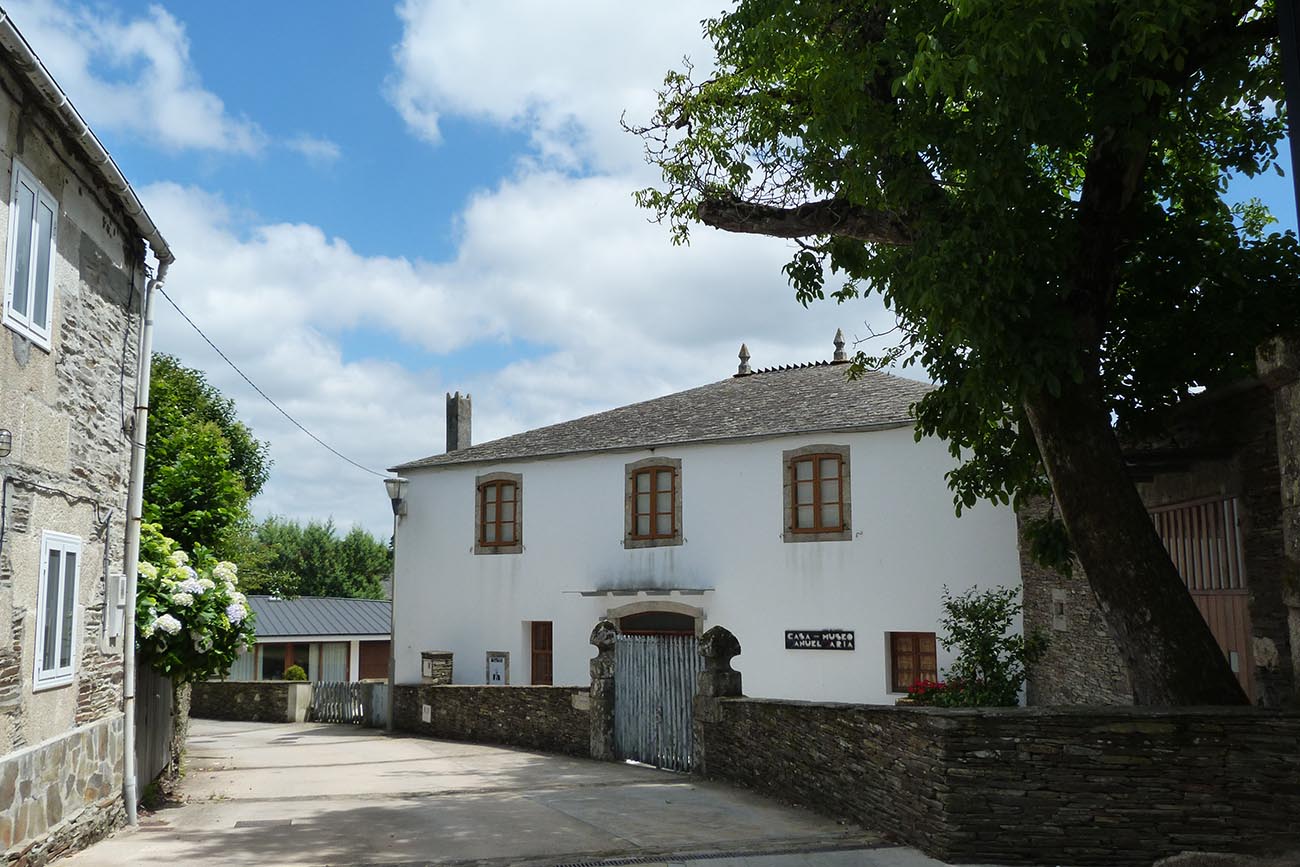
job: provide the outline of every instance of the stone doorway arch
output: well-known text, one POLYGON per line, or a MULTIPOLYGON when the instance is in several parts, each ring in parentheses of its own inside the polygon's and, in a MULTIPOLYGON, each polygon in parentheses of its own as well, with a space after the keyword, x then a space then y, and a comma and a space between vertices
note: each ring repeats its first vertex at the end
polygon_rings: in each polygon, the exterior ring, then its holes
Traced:
POLYGON ((620 633, 646 635, 678 635, 699 637, 703 632, 704 610, 698 607, 666 600, 643 600, 608 609, 606 616, 616 627, 620 633))

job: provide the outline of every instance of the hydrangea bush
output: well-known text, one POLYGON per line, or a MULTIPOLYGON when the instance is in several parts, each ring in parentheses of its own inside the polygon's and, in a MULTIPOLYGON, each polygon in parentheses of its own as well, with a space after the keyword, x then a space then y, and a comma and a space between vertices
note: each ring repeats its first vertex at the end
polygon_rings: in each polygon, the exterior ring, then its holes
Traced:
POLYGON ((255 641, 253 616, 244 595, 238 591, 237 566, 227 561, 212 562, 206 558, 195 561, 172 540, 166 537, 158 524, 146 523, 142 525, 136 616, 138 654, 155 670, 178 684, 226 676, 236 657, 250 649, 255 641))

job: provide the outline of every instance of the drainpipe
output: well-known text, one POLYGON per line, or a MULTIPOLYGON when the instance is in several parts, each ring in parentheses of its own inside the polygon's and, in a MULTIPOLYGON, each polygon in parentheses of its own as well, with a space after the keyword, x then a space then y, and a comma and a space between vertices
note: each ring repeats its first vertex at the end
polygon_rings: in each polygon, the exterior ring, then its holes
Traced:
POLYGON ((142 300, 142 328, 139 353, 133 426, 131 430, 131 458, 127 532, 124 562, 126 585, 123 632, 124 662, 123 685, 124 741, 124 773, 123 796, 128 824, 136 825, 138 821, 138 787, 136 761, 136 726, 135 717, 136 681, 135 620, 148 418, 153 332, 153 312, 156 295, 165 280, 170 261, 162 259, 156 278, 147 281, 142 300))

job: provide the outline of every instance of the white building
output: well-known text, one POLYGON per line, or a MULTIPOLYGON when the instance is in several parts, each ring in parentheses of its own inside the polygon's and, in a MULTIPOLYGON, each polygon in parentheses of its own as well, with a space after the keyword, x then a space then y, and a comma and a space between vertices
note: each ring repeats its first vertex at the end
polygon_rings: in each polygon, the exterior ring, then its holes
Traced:
POLYGON ((421 651, 452 651, 455 683, 485 683, 487 654, 507 654, 510 683, 588 683, 589 633, 599 618, 610 618, 623 632, 696 633, 720 623, 739 637, 744 653, 734 661, 750 696, 890 703, 915 679, 932 676, 948 659, 934 641, 941 612, 941 589, 1019 584, 1019 571, 1013 511, 983 504, 957 518, 943 474, 954 465, 945 444, 932 438, 916 443, 908 408, 928 391, 927 384, 878 372, 849 382, 838 338, 836 361, 748 372, 702 387, 470 447, 468 397, 448 396, 448 452, 395 467, 410 481, 396 552, 394 623, 397 683, 420 682, 421 651))

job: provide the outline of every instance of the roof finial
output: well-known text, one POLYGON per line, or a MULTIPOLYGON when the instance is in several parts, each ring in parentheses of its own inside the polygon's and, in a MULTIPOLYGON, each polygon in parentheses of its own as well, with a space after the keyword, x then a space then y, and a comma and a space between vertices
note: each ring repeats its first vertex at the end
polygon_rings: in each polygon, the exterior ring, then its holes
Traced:
POLYGON ((751 374, 752 372, 749 362, 751 356, 746 344, 742 343, 738 356, 740 362, 736 376, 742 376, 751 374))
POLYGON ((838 363, 846 362, 848 360, 844 349, 845 345, 845 341, 842 330, 837 328, 837 331, 834 340, 835 351, 833 357, 833 362, 838 363))

